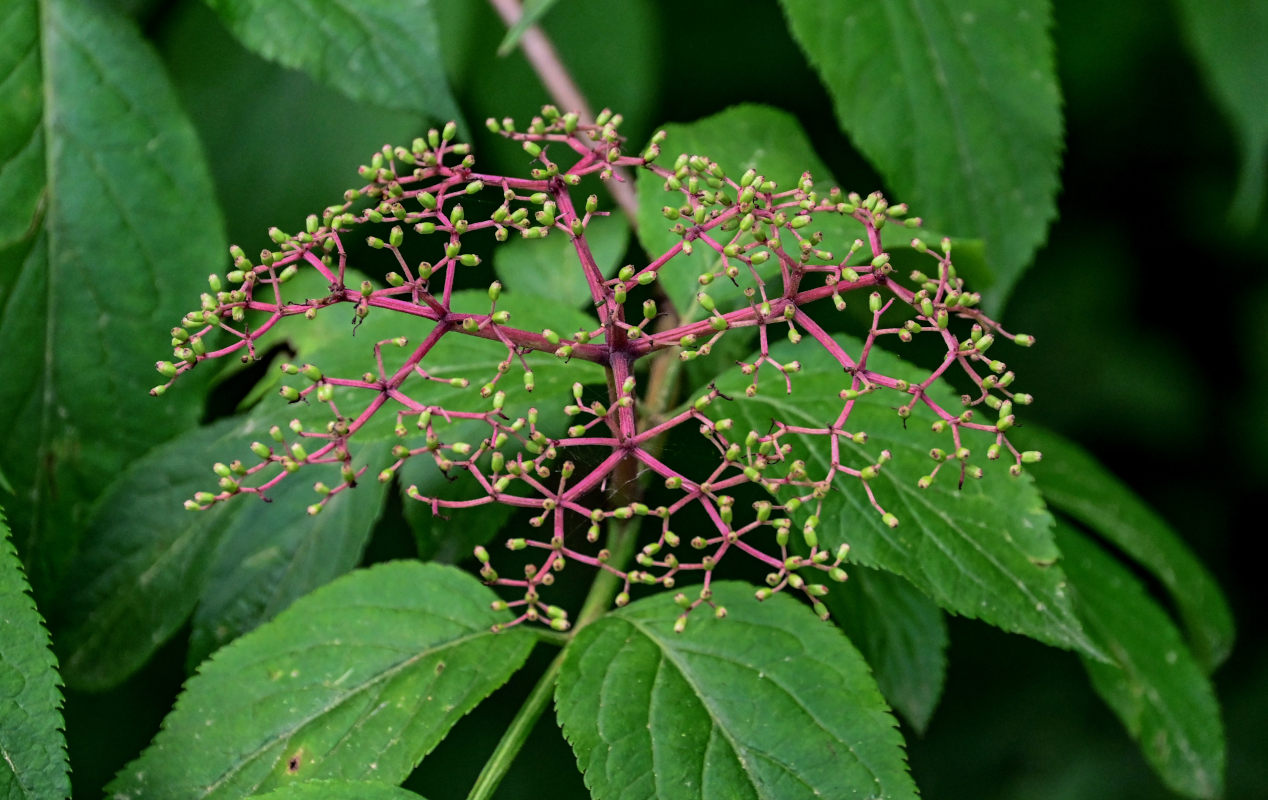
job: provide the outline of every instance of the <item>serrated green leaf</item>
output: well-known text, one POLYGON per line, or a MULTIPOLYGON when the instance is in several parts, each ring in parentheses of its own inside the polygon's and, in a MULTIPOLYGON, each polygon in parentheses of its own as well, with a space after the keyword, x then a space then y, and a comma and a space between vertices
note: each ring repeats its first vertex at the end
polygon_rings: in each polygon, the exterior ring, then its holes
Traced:
MULTIPOLYGON (((884 448, 894 456, 870 483, 881 506, 898 516, 898 528, 886 527, 856 479, 840 476, 822 505, 819 538, 831 549, 848 542, 851 561, 900 574, 947 610, 1052 644, 1097 654, 1072 611, 1051 530, 1052 520, 1029 476, 1011 477, 1001 465, 958 489, 956 476, 943 474, 927 489, 917 488, 916 481, 931 469, 930 449, 949 447, 950 437, 930 432, 931 417, 915 410, 905 426, 894 410, 894 397, 878 391, 857 399, 849 419, 850 430, 866 432, 869 438, 864 446, 840 436, 841 462, 856 469, 875 462, 884 448)), ((718 390, 736 399, 712 403, 710 415, 735 418, 737 425, 765 433, 774 418, 790 425, 821 427, 835 424, 842 407, 839 392, 848 385, 836 360, 811 338, 795 346, 785 342, 769 347, 776 362, 800 361, 803 369, 792 376, 793 395, 771 389, 752 398, 744 397, 749 378, 732 369, 716 383, 718 390)), ((798 435, 790 459, 803 458, 814 476, 828 475, 832 469, 830 446, 821 438, 813 443, 798 435)), ((927 376, 891 354, 873 347, 867 368, 917 384, 927 376)), ((954 408, 959 400, 944 383, 935 382, 926 394, 944 408, 954 408)), ((862 343, 840 335, 837 342, 857 358, 862 343)))
POLYGON ((1191 797, 1214 798, 1222 793, 1225 752, 1224 737, 1213 689, 1165 612, 1147 594, 1142 584, 1123 566, 1067 524, 1058 521, 1055 531, 1076 601, 1077 610, 1091 636, 1114 658, 1112 664, 1083 659, 1094 688, 1123 722, 1153 768, 1171 789, 1191 797))
POLYGON ((845 583, 832 586, 831 591, 821 599, 832 614, 833 619, 861 652, 874 672, 883 695, 917 732, 924 732, 941 697, 946 675, 948 636, 945 620, 939 607, 904 579, 890 573, 856 566, 849 571, 849 578, 845 583))
POLYGON ((748 583, 715 583, 713 602, 728 609, 726 619, 711 618, 706 609, 694 613, 682 634, 673 633, 674 620, 682 611, 668 594, 655 595, 602 618, 579 631, 568 648, 555 693, 559 719, 595 800, 651 798, 765 798, 834 797, 915 798, 916 790, 907 771, 902 740, 863 659, 845 637, 785 594, 758 604, 748 583))
POLYGON ((1055 509, 1071 517, 1102 536, 1154 574, 1168 590, 1186 630, 1193 653, 1206 672, 1211 672, 1229 656, 1234 640, 1234 625, 1231 612, 1217 583, 1169 525, 1124 484, 1078 445, 1048 430, 1030 424, 1014 437, 1019 446, 1044 452, 1044 460, 1030 468, 1046 501, 1055 509))
MULTIPOLYGON (((496 248, 493 257, 494 267, 499 277, 513 293, 548 298, 557 303, 575 308, 593 304, 591 292, 579 263, 575 240, 571 236, 555 235, 544 240, 512 239, 496 248)), ((611 277, 628 244, 629 226, 622 215, 614 214, 592 220, 585 230, 585 241, 601 273, 611 277)))
POLYGON ((499 56, 505 56, 515 48, 526 31, 544 17, 559 0, 527 0, 523 5, 521 15, 514 25, 510 26, 497 51, 499 56))
POLYGON ((1268 6, 1257 0, 1226 0, 1217 4, 1198 0, 1174 0, 1185 38, 1215 98, 1232 122, 1241 150, 1242 170, 1229 213, 1235 223, 1249 229, 1263 209, 1265 186, 1268 181, 1268 103, 1263 102, 1263 87, 1268 84, 1268 60, 1264 54, 1264 42, 1268 37, 1268 6))
POLYGON ((839 123, 900 198, 938 228, 984 239, 998 283, 988 289, 995 306, 1001 304, 1045 237, 1055 214, 1062 139, 1061 101, 1050 34, 1051 10, 1048 0, 973 0, 951 4, 935 0, 883 0, 863 4, 818 0, 781 0, 792 33, 829 91, 839 123))
POLYGON ((310 0, 209 0, 209 4, 244 45, 266 59, 307 72, 313 79, 337 89, 352 98, 390 108, 417 111, 437 120, 458 119, 459 113, 448 86, 441 57, 440 34, 429 0, 409 0, 386 5, 368 0, 350 0, 340 3, 321 3, 310 0))
POLYGON ((321 780, 294 784, 261 794, 251 796, 260 800, 418 800, 421 796, 398 787, 364 781, 321 780))
POLYGON ((158 60, 131 22, 91 3, 26 0, 5 5, 0 64, 7 81, 0 102, 0 282, 0 351, 5 352, 6 379, 0 382, 0 409, 9 427, 0 444, 0 465, 14 482, 18 498, 10 508, 15 539, 37 587, 57 581, 82 532, 91 502, 133 458, 190 425, 199 413, 196 404, 159 404, 146 394, 160 379, 154 372, 153 332, 170 328, 221 261, 224 245, 214 193, 194 132, 181 110, 158 60))
MULTIPOLYGON (((187 663, 193 667, 222 645, 275 616, 300 597, 353 569, 360 562, 364 547, 382 511, 387 486, 369 478, 331 498, 319 514, 310 517, 304 510, 318 499, 309 481, 286 481, 269 494, 271 503, 261 503, 245 497, 240 502, 247 504, 227 527, 207 576, 207 584, 194 613, 187 663)), ((353 458, 354 468, 385 463, 390 447, 380 441, 357 450, 353 458)))
POLYGON ((56 596, 56 605, 50 610, 65 681, 76 689, 95 691, 113 687, 137 670, 183 624, 195 606, 225 527, 244 507, 242 503, 224 504, 203 512, 186 512, 181 505, 195 493, 215 483, 209 465, 218 459, 228 462, 245 433, 241 420, 225 420, 210 427, 195 429, 143 455, 106 491, 87 530, 84 547, 70 567, 65 589, 56 596))
POLYGON ((455 568, 415 562, 393 562, 348 574, 298 601, 279 616, 217 652, 189 682, 153 744, 115 778, 107 790, 118 800, 169 797, 234 798, 296 782, 322 778, 341 778, 400 783, 463 714, 498 687, 522 665, 533 645, 533 636, 520 628, 494 634, 490 627, 510 617, 490 610, 495 594, 455 568))
MULTIPOLYGON (((838 185, 811 145, 810 141, 796 117, 770 106, 741 104, 695 122, 662 126, 667 134, 661 159, 670 163, 681 153, 704 156, 720 164, 735 181, 750 167, 785 189, 794 186, 803 173, 809 172, 821 192, 838 185)), ((662 178, 642 170, 635 177, 639 205, 637 234, 641 247, 654 259, 681 241, 661 211, 666 204, 677 208, 684 201, 680 192, 665 192, 662 178)), ((705 316, 694 298, 702 288, 697 279, 705 271, 718 272, 720 261, 715 251, 698 245, 690 255, 678 255, 671 264, 659 271, 659 284, 673 301, 680 315, 690 320, 705 316)), ((823 248, 844 257, 856 239, 866 236, 862 224, 850 218, 833 214, 818 214, 809 229, 823 233, 823 248)), ((742 272, 737 282, 716 279, 706 290, 722 312, 748 305, 742 290, 756 287, 752 277, 742 272)), ((994 280, 980 253, 980 243, 957 241, 957 267, 961 266, 960 252, 965 256, 963 277, 984 283, 994 280)), ((913 236, 935 243, 942 237, 933 231, 893 225, 881 229, 883 247, 900 251, 909 247, 913 236)), ((770 261, 762 279, 779 287, 778 265, 770 261)), ((921 209, 913 207, 913 214, 921 214, 921 209)))
POLYGON ((21 565, 10 539, 11 534, 4 513, 0 508, 0 765, 0 795, 9 798, 27 798, 31 800, 59 800, 70 796, 69 768, 63 732, 62 699, 56 661, 49 647, 49 636, 33 600, 21 565))

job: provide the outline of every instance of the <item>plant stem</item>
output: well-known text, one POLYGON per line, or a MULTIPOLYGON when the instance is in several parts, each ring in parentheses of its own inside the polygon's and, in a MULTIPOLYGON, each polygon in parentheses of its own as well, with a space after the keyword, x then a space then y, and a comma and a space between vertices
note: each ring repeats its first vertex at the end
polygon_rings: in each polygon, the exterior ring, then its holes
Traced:
MULTIPOLYGON (((564 111, 576 111, 583 124, 593 124, 594 115, 587 101, 560 58, 558 53, 539 25, 534 24, 526 30, 520 40, 519 45, 528 61, 557 106, 564 111)), ((604 181, 605 186, 632 225, 636 225, 637 211, 637 201, 630 180, 623 170, 618 170, 617 180, 604 181)), ((523 13, 519 0, 489 0, 509 29, 518 22, 523 13)))
MULTIPOLYGON (((538 720, 549 704, 567 650, 563 648, 551 662, 514 718, 478 776, 468 796, 468 800, 487 800, 491 798, 532 731, 538 720)), ((604 614, 610 605, 620 585, 617 575, 606 570, 600 570, 590 588, 574 627, 572 635, 604 614)), ((609 525, 607 543, 612 563, 622 569, 632 556, 636 542, 637 521, 611 519, 609 525)))
POLYGON ((567 650, 561 650, 549 665, 512 721, 479 775, 468 796, 468 800, 485 800, 491 798, 540 717, 548 705, 553 693, 554 686, 567 650))

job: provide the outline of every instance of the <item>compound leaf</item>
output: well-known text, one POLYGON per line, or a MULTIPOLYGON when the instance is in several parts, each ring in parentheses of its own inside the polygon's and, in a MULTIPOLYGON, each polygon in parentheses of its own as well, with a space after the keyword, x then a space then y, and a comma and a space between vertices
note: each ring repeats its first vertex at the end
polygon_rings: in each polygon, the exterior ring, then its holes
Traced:
POLYGON ((199 414, 197 403, 159 404, 146 395, 155 382, 153 333, 177 322, 186 302, 221 261, 224 246, 221 220, 202 152, 158 59, 129 20, 92 3, 29 0, 5 4, 0 64, 6 83, 0 98, 0 343, 8 375, 0 384, 0 410, 9 426, 0 444, 0 467, 12 479, 19 501, 10 507, 16 544, 37 590, 58 580, 81 535, 93 501, 134 457, 186 428, 199 414))
POLYGON ((70 796, 69 767, 66 753, 56 660, 49 648, 49 636, 33 600, 19 560, 10 540, 10 532, 4 514, 0 509, 0 672, 0 795, 9 798, 28 798, 32 800, 59 800, 70 796))
POLYGON ((1102 536, 1155 575, 1168 590, 1187 631, 1193 654, 1208 673, 1224 661, 1233 647, 1234 627, 1231 612, 1215 580, 1168 524, 1125 485, 1082 448, 1059 435, 1035 426, 1028 426, 1014 436, 1018 445, 1044 452, 1044 460, 1030 469, 1047 503, 1102 536))
POLYGON ((308 73, 313 79, 336 89, 354 99, 389 108, 416 111, 435 119, 458 119, 458 109, 448 87, 441 55, 439 31, 430 0, 410 0, 388 4, 364 0, 349 0, 339 3, 322 3, 311 0, 208 0, 228 28, 247 47, 264 58, 308 73))
POLYGON ((906 767, 902 740, 862 657, 838 630, 819 621, 808 608, 781 594, 759 605, 746 583, 714 583, 713 602, 726 607, 729 616, 719 620, 697 611, 680 635, 672 629, 681 610, 667 593, 641 600, 582 629, 568 648, 556 691, 558 717, 596 800, 651 798, 784 798, 839 797, 914 798, 917 794, 906 767))
POLYGON ((302 598, 274 619, 219 650, 188 683, 151 747, 117 776, 107 791, 119 799, 174 797, 235 798, 311 779, 340 778, 400 783, 456 722, 521 666, 532 647, 533 635, 518 629, 495 634, 491 627, 510 618, 489 608, 496 595, 456 568, 416 562, 391 562, 348 574, 302 598))
POLYGON ((1062 137, 1061 101, 1050 34, 1051 10, 1047 0, 975 0, 953 3, 936 0, 885 0, 867 3, 814 0, 781 0, 792 33, 832 96, 838 121, 899 197, 938 228, 983 239, 998 283, 989 288, 994 302, 1001 304, 1045 237, 1055 215, 1062 137))
POLYGON ((1083 659, 1095 690, 1122 721, 1152 767, 1171 789, 1192 797, 1213 798, 1221 795, 1226 748, 1214 690, 1165 612, 1151 598, 1129 570, 1067 524, 1058 522, 1056 531, 1079 614, 1091 636, 1113 658, 1113 664, 1083 659))

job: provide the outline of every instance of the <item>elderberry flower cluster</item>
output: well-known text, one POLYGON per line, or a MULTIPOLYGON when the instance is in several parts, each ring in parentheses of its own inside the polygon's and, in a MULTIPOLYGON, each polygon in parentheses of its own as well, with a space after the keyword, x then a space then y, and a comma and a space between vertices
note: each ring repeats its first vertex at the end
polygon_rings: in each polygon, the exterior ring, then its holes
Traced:
POLYGON ((627 153, 618 131, 620 117, 605 111, 593 125, 548 106, 521 131, 512 120, 488 120, 489 129, 519 143, 535 163, 527 177, 483 173, 452 123, 404 147, 385 147, 359 170, 363 183, 294 234, 271 229, 274 246, 252 259, 235 245, 232 272, 210 278, 210 291, 172 332, 173 359, 156 365, 168 382, 152 390, 157 395, 202 361, 236 355, 246 363, 261 357, 261 340, 282 322, 350 309, 355 323, 385 317, 394 334, 369 342, 359 367, 283 364, 282 397, 303 412, 250 446, 254 461, 215 465, 219 489, 196 494, 186 505, 196 511, 244 493, 262 496, 309 465, 327 464, 339 471, 333 485, 317 482, 313 514, 362 479, 368 467, 354 463, 358 442, 384 438, 393 444, 385 462, 368 469, 383 483, 426 469, 454 480, 435 492, 410 482, 404 494, 440 516, 494 503, 529 510, 531 535, 513 536, 505 545, 532 557, 520 577, 501 576, 484 547, 475 550, 485 581, 512 589, 515 622, 540 619, 559 631, 571 625, 566 611, 543 600, 543 591, 570 561, 607 571, 620 578, 619 606, 640 586, 679 588, 680 630, 692 609, 711 602, 711 580, 725 555, 742 551, 770 570, 758 599, 788 587, 804 593, 822 616, 826 585, 806 580, 811 573, 842 581, 848 545, 825 548, 817 535, 824 498, 832 491, 860 491, 883 523, 894 528, 901 520, 878 500, 871 484, 892 456, 884 449, 865 463, 849 463, 843 449, 867 444, 867 432, 851 424, 852 411, 867 394, 888 391, 903 422, 923 408, 950 440, 917 484, 925 489, 946 469, 960 482, 983 473, 966 437, 984 437, 986 460, 1005 459, 1015 475, 1039 453, 1017 451, 1007 439, 1016 408, 1031 399, 1010 389, 1014 374, 989 352, 999 338, 1029 346, 1032 337, 1009 333, 981 311, 952 264, 947 240, 940 248, 909 240, 930 265, 901 282, 882 239, 882 228, 920 225, 882 197, 819 191, 808 174, 786 188, 750 169, 736 178, 704 155, 683 154, 668 167, 658 163, 666 135, 660 131, 642 153, 627 153), (563 237, 571 251, 590 294, 591 314, 572 330, 522 324, 506 306, 514 293, 495 281, 477 295, 460 288, 483 269, 478 252, 514 236, 532 240, 563 237), (664 185, 675 244, 645 261, 604 275, 590 249, 586 229, 603 215, 597 196, 576 197, 585 179, 621 180, 621 169, 645 170, 664 185), (730 400, 722 377, 738 371, 743 397, 793 394, 803 366, 775 336, 831 362, 837 377, 830 414, 774 419, 761 431, 718 412, 730 400), (918 335, 939 341, 942 357, 922 381, 912 381, 871 369, 868 357, 882 338, 908 342, 918 335), (747 339, 752 356, 712 366, 717 377, 675 408, 688 362, 708 360, 728 336, 747 339), (825 327, 825 312, 845 310, 848 295, 863 297, 870 322, 859 346, 848 346, 825 327), (638 526, 640 540, 632 563, 594 545, 611 526, 638 526), (973 388, 955 411, 936 401, 929 389, 954 367, 973 388), (681 431, 695 437, 710 466, 679 464, 665 452, 665 440, 681 431), (319 276, 319 296, 301 297, 287 288, 303 270, 319 276), (827 242, 822 230, 849 223, 858 229, 853 241, 827 242))

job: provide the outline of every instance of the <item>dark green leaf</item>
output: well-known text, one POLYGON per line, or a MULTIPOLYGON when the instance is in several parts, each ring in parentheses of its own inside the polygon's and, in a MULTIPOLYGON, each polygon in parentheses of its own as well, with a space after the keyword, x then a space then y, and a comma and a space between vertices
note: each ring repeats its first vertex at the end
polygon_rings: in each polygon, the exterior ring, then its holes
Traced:
POLYGON ((115 686, 143 665, 158 647, 182 626, 195 606, 227 524, 246 506, 242 503, 225 504, 203 512, 186 512, 183 502, 215 482, 209 467, 215 460, 229 461, 246 432, 242 421, 231 419, 187 433, 137 459, 103 496, 85 537, 85 545, 71 567, 65 589, 57 595, 57 604, 51 611, 65 680, 73 688, 99 691, 115 686))
POLYGON ((251 796, 260 800, 418 800, 419 795, 398 787, 364 781, 322 780, 297 783, 264 793, 251 796))
POLYGON ((867 3, 815 0, 781 0, 792 33, 827 87, 841 126, 887 180, 896 196, 940 229, 984 239, 997 282, 990 290, 996 305, 1001 304, 1045 237, 1055 213, 1062 138, 1061 102, 1050 35, 1051 11, 1048 0, 971 0, 950 4, 935 0, 882 0, 867 3))
POLYGON ((704 608, 693 615, 681 635, 672 630, 680 609, 666 592, 641 600, 580 630, 568 649, 556 691, 557 714, 595 800, 651 798, 782 798, 840 797, 915 798, 916 790, 907 771, 901 738, 864 660, 844 636, 785 594, 758 604, 748 583, 716 583, 713 602, 727 607, 726 619, 712 619, 704 608))
POLYGON ((364 183, 356 170, 386 143, 406 145, 419 133, 420 121, 417 112, 391 109, 351 99, 334 88, 314 81, 309 75, 265 60, 244 48, 204 2, 162 4, 161 22, 151 26, 150 32, 203 143, 225 217, 229 239, 253 254, 272 244, 265 231, 274 224, 287 229, 339 198, 348 187, 364 183))
POLYGON ((938 606, 901 577, 885 572, 855 566, 847 581, 822 598, 836 622, 859 649, 873 670, 883 695, 907 720, 918 733, 925 730, 941 696, 945 679, 948 636, 945 620, 938 606))
POLYGON ((70 795, 69 768, 62 731, 64 724, 60 709, 62 704, 56 660, 49 648, 49 636, 30 594, 30 589, 10 539, 10 532, 4 514, 0 509, 0 761, 0 797, 36 800, 60 800, 70 795))
POLYGON ((448 87, 440 54, 440 36, 430 0, 409 0, 388 4, 364 0, 350 0, 340 3, 321 3, 310 0, 208 0, 227 26, 249 48, 269 60, 305 71, 316 80, 336 88, 352 98, 386 107, 417 111, 437 120, 457 119, 458 111, 448 87))
MULTIPOLYGON (((332 498, 317 516, 306 515, 305 509, 317 499, 310 481, 286 481, 269 494, 272 503, 255 502, 251 497, 238 501, 247 504, 226 528, 207 579, 207 586, 195 611, 187 663, 194 666, 223 644, 267 621, 302 596, 353 569, 360 562, 364 547, 382 510, 386 486, 370 478, 332 498)), ((354 468, 385 463, 390 447, 380 442, 363 447, 353 457, 354 468)))
MULTIPOLYGON (((516 294, 548 298, 556 303, 574 308, 593 304, 592 295, 579 262, 575 242, 570 236, 556 235, 543 240, 512 239, 496 249, 493 259, 495 269, 500 279, 516 294)), ((585 240, 601 273, 611 277, 628 244, 629 227, 623 216, 596 217, 586 228, 585 240)))
POLYGON ((1263 207, 1265 186, 1268 182, 1268 103, 1264 102, 1263 89, 1268 83, 1268 60, 1265 56, 1264 43, 1268 38, 1268 6, 1258 0, 1227 0, 1215 4, 1201 0, 1175 0, 1185 36, 1216 100, 1231 119, 1241 149, 1242 167, 1238 188, 1232 204, 1231 215, 1235 222, 1247 228, 1254 223, 1263 207))
POLYGON ((364 781, 322 780, 297 783, 264 793, 251 796, 260 800, 419 800, 420 796, 402 788, 364 781))
POLYGON ((1230 610, 1215 580, 1162 518, 1082 448, 1052 432, 1029 425, 1014 436, 1019 445, 1044 452, 1044 460, 1031 468, 1041 493, 1052 507, 1076 520, 1101 535, 1152 572, 1168 590, 1185 626, 1194 656, 1208 673, 1226 659, 1234 641, 1234 626, 1230 610))
POLYGON ((1126 568, 1065 523, 1057 523, 1056 536, 1063 553, 1066 571, 1075 594, 1077 610, 1091 636, 1112 656, 1114 664, 1083 659, 1095 689, 1139 743, 1147 760, 1171 789, 1193 797, 1212 798, 1221 795, 1225 757, 1223 733, 1213 690, 1165 612, 1148 596, 1140 582, 1126 568))
POLYGON ((0 467, 14 482, 20 502, 10 507, 16 542, 37 587, 57 579, 82 533, 91 503, 133 458, 185 428, 200 412, 196 403, 156 403, 146 392, 161 379, 152 370, 157 354, 153 335, 176 324, 208 274, 221 265, 224 243, 213 191, 194 132, 179 107, 158 60, 131 23, 90 3, 33 0, 5 4, 1 62, 7 62, 5 90, 0 94, 0 172, 5 182, 0 196, 0 351, 5 353, 6 380, 0 381, 0 410, 9 426, 0 444, 0 467))
MULTIPOLYGON (((838 477, 820 512, 820 539, 832 548, 849 543, 851 561, 900 574, 944 608, 1050 644, 1096 653, 1071 609, 1057 550, 1051 535, 1052 520, 1029 476, 1011 477, 1001 463, 958 489, 956 474, 942 473, 929 489, 919 489, 915 482, 932 468, 930 449, 950 447, 950 435, 930 432, 931 417, 916 409, 906 424, 895 414, 896 398, 879 391, 857 399, 848 421, 851 432, 864 431, 870 439, 862 446, 840 436, 841 462, 856 469, 875 462, 884 448, 894 455, 870 484, 881 506, 898 517, 899 525, 892 529, 884 524, 856 478, 838 477)), ((769 348, 776 362, 800 361, 803 369, 792 376, 792 396, 773 388, 750 399, 744 394, 751 379, 732 369, 718 383, 718 389, 736 400, 712 403, 709 412, 717 417, 734 417, 738 427, 765 433, 774 418, 790 425, 823 427, 834 424, 842 408, 839 393, 846 385, 838 362, 811 338, 795 346, 785 342, 769 348)), ((830 447, 822 436, 812 440, 798 436, 789 459, 805 459, 812 475, 825 476, 832 470, 830 447)), ((889 353, 873 348, 867 360, 869 369, 917 383, 927 376, 889 353)), ((935 382, 926 394, 944 408, 955 408, 960 401, 943 382, 935 382)), ((837 341, 857 358, 862 343, 840 336, 837 341)), ((989 443, 966 436, 966 446, 983 448, 989 443)))
POLYGON ((520 18, 508 30, 497 50, 499 56, 505 56, 513 50, 529 27, 537 23, 559 0, 525 0, 520 18))
POLYGON ((299 600, 279 616, 217 652, 190 681, 151 747, 117 776, 107 791, 118 799, 183 797, 230 798, 317 778, 341 778, 400 783, 452 725, 519 668, 532 648, 533 635, 519 629, 493 634, 490 626, 510 618, 489 608, 496 595, 473 578, 453 568, 415 562, 394 562, 351 573, 299 600))

